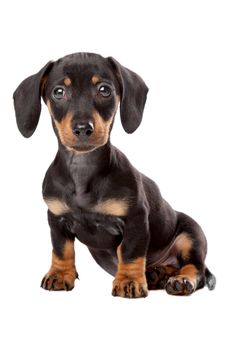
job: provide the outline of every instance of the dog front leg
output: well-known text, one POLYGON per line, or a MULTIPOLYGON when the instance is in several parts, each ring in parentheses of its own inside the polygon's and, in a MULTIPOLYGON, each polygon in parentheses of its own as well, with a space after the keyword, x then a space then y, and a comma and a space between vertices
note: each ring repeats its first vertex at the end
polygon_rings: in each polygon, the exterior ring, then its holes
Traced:
POLYGON ((142 211, 135 216, 127 218, 126 226, 124 231, 122 243, 117 247, 118 265, 117 272, 113 284, 112 295, 128 298, 135 298, 146 297, 148 294, 147 282, 145 274, 146 260, 146 256, 149 240, 149 233, 148 222, 145 211, 142 211))
POLYGON ((47 274, 43 278, 41 283, 41 287, 47 290, 66 290, 68 291, 73 289, 75 280, 78 276, 75 266, 74 236, 69 232, 62 218, 53 214, 48 210, 48 219, 51 230, 51 237, 53 249, 52 254, 52 262, 51 267, 47 274))

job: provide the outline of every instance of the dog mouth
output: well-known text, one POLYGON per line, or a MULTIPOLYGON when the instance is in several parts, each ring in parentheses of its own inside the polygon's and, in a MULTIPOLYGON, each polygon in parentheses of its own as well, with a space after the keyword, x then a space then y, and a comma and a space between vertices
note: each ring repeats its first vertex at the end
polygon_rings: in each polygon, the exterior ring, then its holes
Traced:
POLYGON ((79 153, 87 153, 93 151, 98 148, 106 144, 108 139, 104 139, 101 134, 101 137, 96 138, 92 140, 83 140, 78 139, 76 140, 64 139, 60 142, 70 151, 71 151, 79 153))
POLYGON ((85 153, 93 151, 95 149, 96 149, 97 146, 91 145, 74 145, 68 148, 70 149, 81 153, 85 153))

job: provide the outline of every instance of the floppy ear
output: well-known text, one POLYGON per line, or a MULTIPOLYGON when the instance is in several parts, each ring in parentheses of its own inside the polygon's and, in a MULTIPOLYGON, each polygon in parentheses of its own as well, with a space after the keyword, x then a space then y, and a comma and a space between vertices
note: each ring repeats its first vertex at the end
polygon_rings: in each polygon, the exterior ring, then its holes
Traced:
POLYGON ((41 109, 41 104, 40 100, 41 96, 41 90, 43 78, 46 74, 51 69, 52 61, 50 61, 36 74, 29 77, 22 82, 15 91, 13 95, 14 101, 14 106, 16 115, 16 119, 18 127, 20 131, 24 137, 30 137, 34 132, 37 126, 39 120, 41 109))
POLYGON ((142 78, 135 73, 124 67, 112 57, 108 57, 108 59, 115 70, 118 81, 120 85, 121 93, 121 97, 120 110, 121 120, 124 130, 128 133, 133 133, 137 129, 141 122, 142 118, 148 90, 148 88, 142 78))

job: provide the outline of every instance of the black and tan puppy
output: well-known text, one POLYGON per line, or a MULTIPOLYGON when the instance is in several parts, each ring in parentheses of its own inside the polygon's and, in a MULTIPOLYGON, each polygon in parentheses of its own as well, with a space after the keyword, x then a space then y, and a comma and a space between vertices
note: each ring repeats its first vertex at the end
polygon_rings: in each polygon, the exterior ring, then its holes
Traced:
POLYGON ((43 197, 48 207, 48 216, 53 247, 51 268, 42 280, 41 286, 48 290, 71 290, 78 275, 75 265, 74 241, 76 237, 88 247, 93 257, 100 266, 115 277, 112 292, 114 296, 133 298, 148 296, 148 289, 165 288, 168 293, 174 295, 188 295, 207 284, 210 290, 215 287, 215 278, 205 266, 207 247, 206 239, 200 226, 188 216, 172 209, 162 197, 158 188, 154 182, 136 170, 130 163, 124 154, 111 145, 109 136, 113 125, 115 115, 119 104, 122 126, 127 133, 132 133, 137 129, 141 122, 148 89, 143 80, 136 74, 121 65, 113 58, 104 58, 100 55, 87 53, 77 53, 65 57, 55 62, 50 62, 37 73, 24 80, 14 93, 14 102, 18 127, 23 136, 30 137, 36 129, 39 120, 41 108, 41 95, 50 113, 54 130, 58 139, 58 152, 47 172, 43 184, 43 197))

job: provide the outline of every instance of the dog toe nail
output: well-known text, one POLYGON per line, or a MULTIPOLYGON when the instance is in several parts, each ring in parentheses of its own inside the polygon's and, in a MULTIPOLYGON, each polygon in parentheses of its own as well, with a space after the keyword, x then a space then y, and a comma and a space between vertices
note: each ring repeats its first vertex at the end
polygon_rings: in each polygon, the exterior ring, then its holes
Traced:
POLYGON ((176 282, 175 280, 174 286, 177 291, 181 291, 182 290, 182 286, 181 282, 177 280, 176 282))

